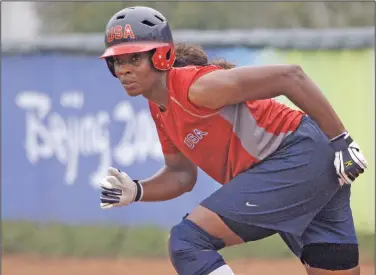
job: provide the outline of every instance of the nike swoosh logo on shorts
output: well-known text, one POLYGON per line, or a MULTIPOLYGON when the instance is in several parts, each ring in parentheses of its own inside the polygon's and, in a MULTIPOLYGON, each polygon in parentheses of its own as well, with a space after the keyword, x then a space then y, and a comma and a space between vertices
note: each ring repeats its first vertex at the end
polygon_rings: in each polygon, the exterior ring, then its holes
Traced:
POLYGON ((255 207, 259 205, 251 204, 250 202, 246 202, 246 206, 251 207, 255 207))

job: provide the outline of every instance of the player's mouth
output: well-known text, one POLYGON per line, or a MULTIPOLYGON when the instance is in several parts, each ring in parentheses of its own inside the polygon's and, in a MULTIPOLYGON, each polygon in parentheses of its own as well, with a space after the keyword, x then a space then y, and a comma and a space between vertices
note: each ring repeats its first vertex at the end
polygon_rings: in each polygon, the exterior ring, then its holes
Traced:
POLYGON ((122 84, 124 88, 128 91, 133 89, 136 88, 137 84, 136 82, 128 80, 124 81, 122 81, 122 84))

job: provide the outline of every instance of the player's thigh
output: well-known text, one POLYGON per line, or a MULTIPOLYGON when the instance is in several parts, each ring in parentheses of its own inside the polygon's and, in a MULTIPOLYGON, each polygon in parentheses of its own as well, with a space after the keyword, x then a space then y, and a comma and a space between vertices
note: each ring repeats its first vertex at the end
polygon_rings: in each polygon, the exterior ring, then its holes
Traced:
POLYGON ((359 254, 358 245, 352 213, 350 205, 350 186, 342 186, 333 197, 314 217, 301 236, 298 236, 283 232, 279 232, 282 238, 296 256, 300 258, 303 264, 305 264, 308 275, 324 275, 328 274, 345 275, 356 275, 360 274, 359 266, 359 254))
POLYGON ((226 246, 231 246, 243 243, 244 241, 224 223, 224 221, 214 212, 200 205, 199 205, 187 216, 187 220, 188 219, 192 221, 201 228, 211 235, 215 237, 219 238, 223 240, 226 246))
POLYGON ((275 230, 256 226, 244 223, 238 222, 228 218, 222 216, 200 205, 194 209, 190 215, 186 218, 192 221, 204 230, 213 236, 222 239, 227 247, 247 242, 252 241, 260 240, 277 233, 275 230))
POLYGON ((354 222, 350 203, 351 187, 350 185, 345 185, 339 189, 330 201, 318 212, 302 234, 302 239, 303 245, 308 245, 314 243, 352 243, 357 244, 358 242, 356 234, 354 222))
POLYGON ((305 231, 302 236, 302 241, 304 246, 303 250, 302 261, 307 263, 310 267, 306 268, 309 275, 331 274, 346 275, 360 274, 359 267, 359 255, 358 244, 350 202, 351 186, 346 185, 341 188, 329 202, 314 218, 305 231), (327 259, 334 257, 331 261, 327 259), (311 248, 311 252, 307 251, 311 248))
MULTIPOLYGON (((326 243, 339 244, 358 244, 350 202, 351 186, 345 185, 337 191, 334 195, 314 216, 301 235, 295 235, 281 231, 279 233, 284 241, 299 258, 303 252, 303 248, 312 244, 326 243)), ((332 180, 336 180, 335 174, 332 180)))

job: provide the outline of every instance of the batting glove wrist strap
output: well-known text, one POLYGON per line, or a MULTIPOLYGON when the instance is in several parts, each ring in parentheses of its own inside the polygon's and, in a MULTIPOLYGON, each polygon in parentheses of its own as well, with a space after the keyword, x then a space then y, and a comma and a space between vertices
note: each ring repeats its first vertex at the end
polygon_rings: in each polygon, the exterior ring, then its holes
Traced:
POLYGON ((136 193, 135 197, 134 202, 137 202, 141 200, 143 196, 143 188, 142 184, 138 181, 140 180, 132 180, 135 182, 136 186, 137 190, 136 188, 136 193))
POLYGON ((344 132, 331 139, 331 141, 334 141, 338 139, 342 138, 349 133, 346 131, 344 131, 344 132))
POLYGON ((349 134, 348 132, 345 132, 332 139, 331 140, 331 145, 334 150, 337 151, 343 150, 348 148, 349 146, 353 141, 353 140, 349 134))

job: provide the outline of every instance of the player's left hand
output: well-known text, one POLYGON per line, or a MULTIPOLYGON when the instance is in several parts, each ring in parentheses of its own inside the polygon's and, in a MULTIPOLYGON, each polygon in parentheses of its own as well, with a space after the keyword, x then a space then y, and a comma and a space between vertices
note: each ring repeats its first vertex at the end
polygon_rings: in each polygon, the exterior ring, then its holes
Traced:
POLYGON ((108 209, 114 206, 125 206, 135 201, 138 201, 142 199, 143 191, 142 185, 137 181, 132 180, 126 173, 122 172, 116 168, 110 167, 108 170, 108 175, 100 182, 101 188, 101 196, 100 198, 101 202, 100 207, 103 209, 108 209))
POLYGON ((367 162, 357 143, 353 141, 353 140, 347 132, 346 132, 336 138, 331 140, 331 145, 335 152, 335 156, 334 163, 339 180, 340 185, 346 184, 350 184, 361 174, 362 174, 367 167, 367 162))

